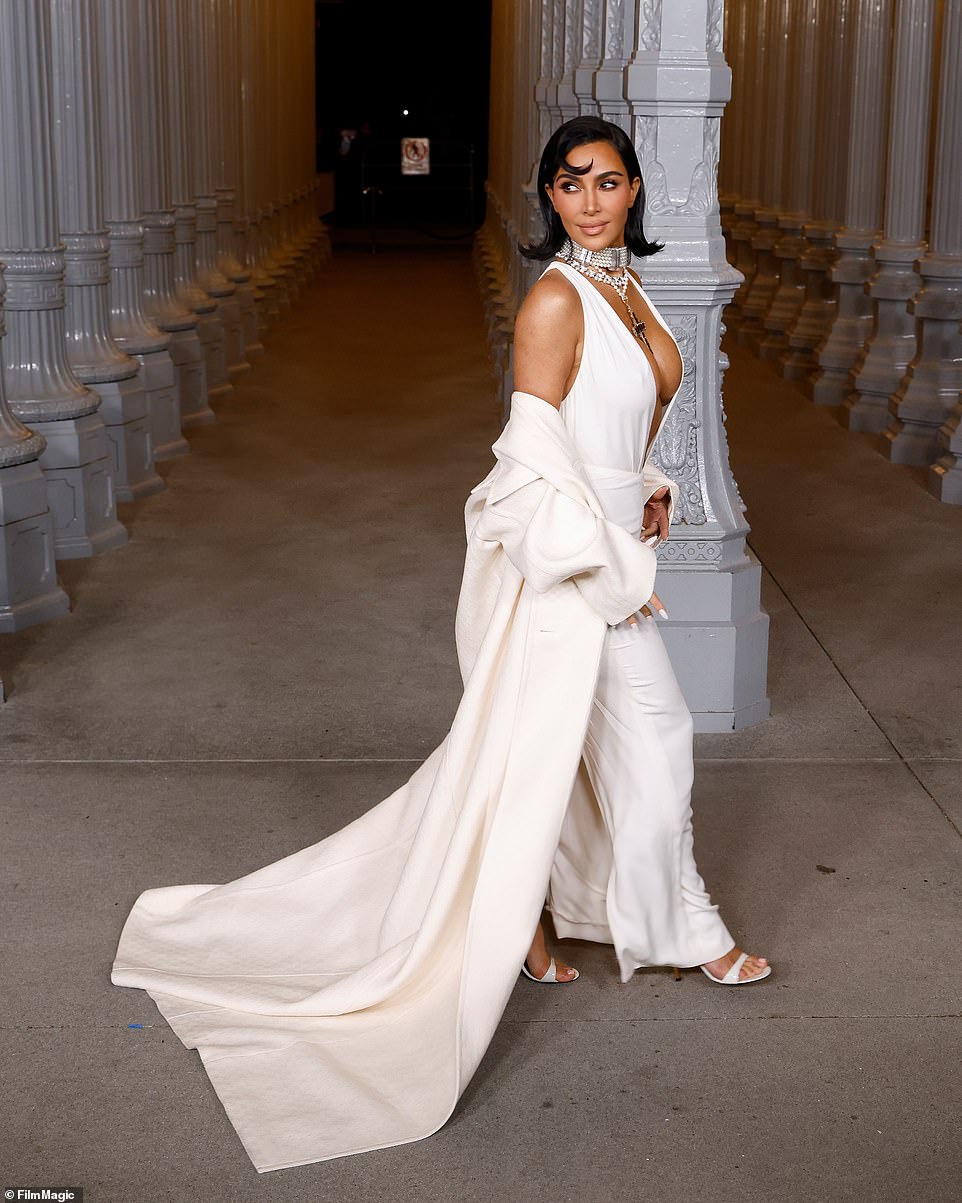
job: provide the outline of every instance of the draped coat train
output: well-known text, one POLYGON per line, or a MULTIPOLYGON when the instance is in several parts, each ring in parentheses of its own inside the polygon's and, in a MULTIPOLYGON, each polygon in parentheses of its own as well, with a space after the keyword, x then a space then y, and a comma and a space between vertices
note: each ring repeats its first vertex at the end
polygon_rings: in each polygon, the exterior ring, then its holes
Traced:
MULTIPOLYGON (((580 759, 606 630, 643 606, 653 591, 657 559, 652 548, 606 517, 558 410, 535 395, 515 392, 509 421, 493 446, 496 466, 469 494, 465 509, 467 552, 456 617, 456 643, 464 691, 448 734, 405 784, 352 823, 322 841, 225 885, 182 885, 147 890, 137 899, 124 926, 111 976, 116 985, 145 988, 184 1045, 195 1048, 254 1166, 262 1172, 422 1139, 442 1127, 484 1055, 518 976, 547 895, 559 932, 609 941, 604 896, 611 862, 611 844, 580 759)), ((645 495, 674 484, 645 463, 645 495)))

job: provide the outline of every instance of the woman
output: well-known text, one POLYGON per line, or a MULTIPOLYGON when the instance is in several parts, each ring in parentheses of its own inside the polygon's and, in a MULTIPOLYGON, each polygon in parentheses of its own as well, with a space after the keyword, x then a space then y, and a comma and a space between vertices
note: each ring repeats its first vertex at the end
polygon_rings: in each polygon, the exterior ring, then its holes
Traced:
MULTIPOLYGON (((496 465, 471 492, 465 507, 467 550, 456 618, 456 640, 464 691, 447 736, 405 784, 341 831, 228 884, 149 888, 136 899, 124 926, 111 976, 115 984, 146 989, 183 1044, 196 1050, 256 1170, 263 1172, 423 1139, 444 1124, 481 1061, 526 958, 530 977, 571 981, 573 971, 553 972, 538 922, 547 896, 558 932, 615 943, 623 980, 641 963, 701 964, 717 978, 730 963, 738 981, 759 980, 769 969, 762 958, 741 959, 701 887, 691 855, 687 801, 692 729, 649 613, 663 608, 653 590, 657 561, 650 540, 667 535, 671 483, 650 468, 637 473, 644 441, 655 434, 654 393, 670 397, 681 375, 675 345, 640 291, 630 299, 640 343, 605 297, 574 270, 546 272, 518 320, 518 381, 510 418, 494 446, 496 465), (620 455, 620 436, 637 429, 642 406, 645 430, 626 469, 592 438, 607 432, 620 455), (600 718, 601 707, 631 732, 622 740, 600 718), (595 426, 587 402, 595 401, 606 425, 595 426), (663 879, 663 889, 646 888, 650 874, 663 879), (646 539, 639 538, 648 501, 646 539)), ((642 251, 640 177, 631 145, 615 127, 578 118, 550 140, 543 167, 552 214, 586 251, 630 244, 642 251)))
MULTIPOLYGON (((514 342, 515 386, 557 407, 586 461, 599 467, 592 480, 609 517, 655 543, 668 538, 668 486, 659 486, 642 512, 640 469, 681 381, 682 363, 675 341, 627 265, 612 269, 612 247, 646 257, 662 248, 646 241, 641 227, 645 199, 633 144, 619 127, 594 117, 579 117, 560 127, 546 144, 539 170, 539 198, 547 232, 539 245, 521 249, 529 258, 544 259, 560 254, 530 292, 517 317, 514 342)), ((667 615, 656 593, 641 612, 610 628, 585 748, 585 764, 614 843, 614 865, 607 893, 608 922, 619 927, 617 944, 624 977, 643 964, 699 965, 711 980, 734 986, 759 981, 771 973, 766 958, 742 954, 719 919, 694 865, 691 832, 691 721, 653 620, 653 611, 667 615)), ((573 982, 578 971, 549 958, 540 923, 525 962, 528 976, 548 982, 573 982)), ((591 934, 565 922, 565 934, 591 934)))

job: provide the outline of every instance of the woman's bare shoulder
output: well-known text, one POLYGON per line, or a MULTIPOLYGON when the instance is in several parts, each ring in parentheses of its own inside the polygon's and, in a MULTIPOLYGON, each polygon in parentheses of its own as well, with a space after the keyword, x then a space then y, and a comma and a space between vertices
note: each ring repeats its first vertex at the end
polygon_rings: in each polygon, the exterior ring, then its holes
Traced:
POLYGON ((522 332, 536 335, 543 329, 557 331, 559 325, 576 327, 580 321, 581 315, 580 299, 574 286, 558 271, 552 270, 543 274, 530 290, 518 312, 516 326, 520 327, 522 332))
POLYGON ((566 393, 578 365, 583 329, 583 320, 580 298, 571 283, 558 271, 549 271, 544 274, 531 289, 517 315, 514 333, 514 382, 517 389, 540 397, 557 407, 566 393))

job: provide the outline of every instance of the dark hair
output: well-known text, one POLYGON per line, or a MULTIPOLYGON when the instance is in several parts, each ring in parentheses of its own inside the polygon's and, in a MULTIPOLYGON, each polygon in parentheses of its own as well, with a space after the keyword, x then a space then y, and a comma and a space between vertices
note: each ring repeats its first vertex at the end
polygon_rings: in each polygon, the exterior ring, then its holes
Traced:
POLYGON ((546 231, 540 242, 519 246, 520 254, 529 259, 544 260, 553 257, 561 247, 566 237, 563 225, 546 192, 546 185, 551 185, 557 173, 562 167, 576 175, 585 175, 591 166, 575 167, 567 162, 567 156, 577 147, 596 142, 610 143, 620 156, 630 180, 637 178, 642 182, 638 193, 628 212, 625 230, 625 242, 632 254, 641 257, 651 255, 663 249, 663 244, 648 241, 644 234, 642 221, 645 207, 645 190, 638 158, 630 139, 620 127, 597 116, 587 115, 570 119, 555 130, 544 147, 539 166, 537 187, 539 204, 546 231))

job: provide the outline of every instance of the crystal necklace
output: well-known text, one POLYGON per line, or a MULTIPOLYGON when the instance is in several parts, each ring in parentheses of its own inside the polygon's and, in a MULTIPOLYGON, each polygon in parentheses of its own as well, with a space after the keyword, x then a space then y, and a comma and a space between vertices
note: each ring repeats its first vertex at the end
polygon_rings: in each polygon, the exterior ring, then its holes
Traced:
POLYGON ((630 256, 627 246, 611 247, 593 251, 575 243, 567 237, 557 254, 558 258, 567 263, 588 278, 613 287, 627 310, 633 335, 642 341, 654 358, 654 353, 645 333, 647 323, 638 319, 628 299, 629 278, 627 268, 630 256), (620 269, 620 275, 612 275, 612 268, 620 269))

